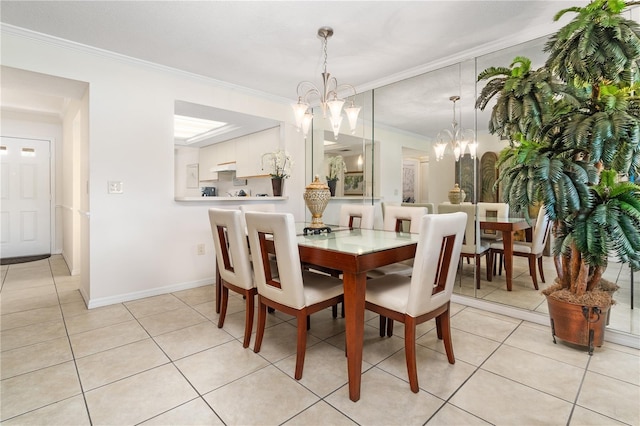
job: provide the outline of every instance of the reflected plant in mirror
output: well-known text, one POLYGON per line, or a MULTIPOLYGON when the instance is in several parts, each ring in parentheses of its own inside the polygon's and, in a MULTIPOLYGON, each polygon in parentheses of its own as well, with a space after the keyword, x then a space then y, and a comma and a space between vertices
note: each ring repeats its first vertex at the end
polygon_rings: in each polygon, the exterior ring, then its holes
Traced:
POLYGON ((337 156, 330 157, 328 163, 328 174, 326 177, 327 181, 331 194, 331 196, 335 196, 336 184, 340 176, 347 172, 347 168, 344 159, 341 155, 335 155, 337 156))

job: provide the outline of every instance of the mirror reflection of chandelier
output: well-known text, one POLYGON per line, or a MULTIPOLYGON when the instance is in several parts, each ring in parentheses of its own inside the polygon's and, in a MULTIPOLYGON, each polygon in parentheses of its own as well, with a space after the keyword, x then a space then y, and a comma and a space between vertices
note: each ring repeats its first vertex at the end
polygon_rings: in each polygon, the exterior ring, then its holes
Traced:
POLYGON ((460 157, 464 155, 468 147, 471 158, 475 158, 478 144, 475 137, 475 132, 470 129, 463 129, 459 128, 459 124, 456 120, 456 102, 460 100, 460 96, 452 96, 449 98, 453 103, 453 110, 452 129, 443 129, 437 136, 437 141, 434 147, 436 154, 436 160, 439 161, 443 158, 447 146, 450 146, 456 161, 459 161, 460 157))
MULTIPOLYGON (((338 92, 343 91, 348 91, 355 97, 356 91, 354 87, 347 84, 338 85, 337 79, 331 76, 327 71, 327 41, 333 34, 333 29, 329 27, 321 27, 316 34, 323 39, 324 61, 324 66, 322 75, 323 79, 323 88, 322 92, 314 83, 307 81, 303 81, 299 83, 297 88, 298 102, 292 105, 294 111, 297 129, 302 131, 305 137, 307 136, 313 117, 309 102, 309 96, 319 96, 320 103, 323 113, 323 117, 327 118, 327 109, 330 113, 330 122, 336 140, 337 140, 341 124, 343 119, 342 113, 345 100, 338 97, 338 92)), ((351 133, 355 133, 358 115, 361 108, 355 105, 352 98, 348 107, 344 109, 349 122, 351 133)))

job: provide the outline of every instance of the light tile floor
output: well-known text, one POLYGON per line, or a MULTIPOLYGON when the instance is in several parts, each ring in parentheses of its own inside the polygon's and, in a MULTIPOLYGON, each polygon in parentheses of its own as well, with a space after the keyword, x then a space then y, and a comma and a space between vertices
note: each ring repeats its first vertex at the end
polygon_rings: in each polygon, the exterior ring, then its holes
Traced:
POLYGON ((414 395, 409 389, 404 358, 402 327, 399 323, 392 338, 378 338, 377 317, 367 314, 361 400, 355 404, 348 399, 343 319, 333 319, 328 309, 313 316, 303 378, 299 382, 293 379, 296 331, 291 318, 278 313, 270 315, 261 354, 242 348, 244 305, 240 296, 231 296, 225 329, 217 329, 213 285, 90 310, 86 309, 77 288, 77 277, 71 277, 60 255, 46 260, 2 267, 1 314, 1 418, 2 424, 111 425, 148 424, 335 425, 483 424, 640 425, 640 351, 606 342, 590 357, 585 350, 560 342, 554 345, 547 327, 455 304, 452 319, 455 366, 448 363, 432 321, 419 327, 417 349, 420 392, 414 395))

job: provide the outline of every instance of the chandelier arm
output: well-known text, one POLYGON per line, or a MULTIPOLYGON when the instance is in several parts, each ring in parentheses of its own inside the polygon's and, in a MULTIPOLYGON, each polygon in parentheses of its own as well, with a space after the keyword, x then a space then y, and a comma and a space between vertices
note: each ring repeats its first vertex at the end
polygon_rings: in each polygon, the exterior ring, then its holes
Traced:
POLYGON ((298 84, 297 89, 297 93, 300 98, 302 98, 305 103, 309 103, 309 95, 316 95, 321 98, 321 93, 315 84, 311 82, 307 81, 303 81, 298 84))

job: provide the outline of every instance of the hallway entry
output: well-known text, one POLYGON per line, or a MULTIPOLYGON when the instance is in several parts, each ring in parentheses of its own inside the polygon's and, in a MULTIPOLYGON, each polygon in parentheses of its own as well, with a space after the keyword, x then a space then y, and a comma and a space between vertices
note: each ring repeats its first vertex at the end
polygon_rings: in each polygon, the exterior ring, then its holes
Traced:
POLYGON ((1 166, 0 171, 1 222, 0 231, 0 251, 2 259, 15 257, 51 254, 51 197, 50 174, 50 141, 44 140, 2 137, 0 147, 1 166))

